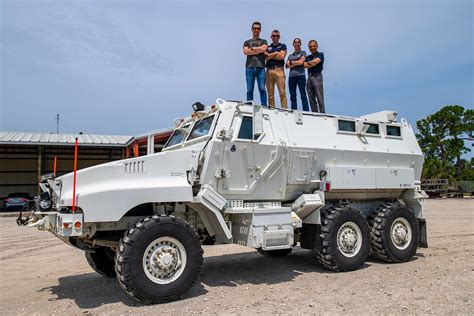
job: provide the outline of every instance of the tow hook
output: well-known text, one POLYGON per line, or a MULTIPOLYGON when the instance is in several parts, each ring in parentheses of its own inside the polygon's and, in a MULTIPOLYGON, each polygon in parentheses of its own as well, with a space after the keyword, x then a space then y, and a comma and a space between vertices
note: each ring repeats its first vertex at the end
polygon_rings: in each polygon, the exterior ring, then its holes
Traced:
POLYGON ((32 213, 30 211, 27 216, 23 217, 23 212, 24 212, 26 207, 23 207, 19 214, 18 218, 16 220, 17 225, 20 226, 26 226, 30 220, 30 217, 32 213))

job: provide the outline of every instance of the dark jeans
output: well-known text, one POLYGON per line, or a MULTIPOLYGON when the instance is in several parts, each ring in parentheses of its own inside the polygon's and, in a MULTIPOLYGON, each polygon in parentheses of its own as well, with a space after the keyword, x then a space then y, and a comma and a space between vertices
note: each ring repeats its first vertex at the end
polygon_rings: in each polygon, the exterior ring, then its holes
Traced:
POLYGON ((320 74, 309 76, 307 82, 307 88, 308 96, 312 111, 315 112, 325 113, 324 97, 323 90, 323 77, 321 73, 320 74))
POLYGON ((308 101, 306 93, 306 79, 305 75, 301 75, 299 76, 289 77, 289 88, 291 104, 291 108, 294 110, 298 109, 297 108, 297 95, 296 88, 298 87, 300 93, 302 104, 303 111, 309 111, 308 101))
POLYGON ((253 100, 254 88, 255 81, 256 79, 260 95, 261 105, 267 106, 267 94, 265 88, 265 68, 246 68, 247 95, 247 101, 253 100))

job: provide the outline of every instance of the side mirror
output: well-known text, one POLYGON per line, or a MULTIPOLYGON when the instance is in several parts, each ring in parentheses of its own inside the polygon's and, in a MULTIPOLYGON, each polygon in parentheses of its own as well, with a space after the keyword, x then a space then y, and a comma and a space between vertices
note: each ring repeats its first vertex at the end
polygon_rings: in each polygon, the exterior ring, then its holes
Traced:
POLYGON ((254 139, 257 139, 262 133, 263 135, 263 109, 261 105, 259 105, 253 104, 253 131, 254 139))

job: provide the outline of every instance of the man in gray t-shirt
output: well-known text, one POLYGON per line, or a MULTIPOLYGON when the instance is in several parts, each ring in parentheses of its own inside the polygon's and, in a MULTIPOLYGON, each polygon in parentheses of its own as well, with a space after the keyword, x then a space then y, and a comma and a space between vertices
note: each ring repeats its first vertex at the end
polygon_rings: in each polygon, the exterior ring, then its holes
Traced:
POLYGON ((243 53, 247 56, 246 65, 247 101, 253 100, 253 96, 255 81, 256 79, 260 95, 261 105, 267 106, 267 96, 265 88, 265 53, 267 49, 267 41, 259 37, 261 30, 261 22, 254 22, 252 25, 252 31, 253 37, 250 39, 245 41, 243 45, 243 53))

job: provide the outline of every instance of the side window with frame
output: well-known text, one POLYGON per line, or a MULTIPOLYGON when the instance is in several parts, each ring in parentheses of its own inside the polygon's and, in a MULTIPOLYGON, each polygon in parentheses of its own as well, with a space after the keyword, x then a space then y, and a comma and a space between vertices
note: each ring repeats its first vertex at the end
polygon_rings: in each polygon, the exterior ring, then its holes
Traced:
POLYGON ((237 138, 238 139, 244 139, 249 140, 256 139, 253 134, 253 121, 251 116, 243 116, 239 131, 237 138))
POLYGON ((356 132, 355 121, 345 120, 339 119, 338 122, 338 129, 339 131, 348 132, 356 132))
POLYGON ((374 123, 365 123, 363 124, 369 126, 366 132, 366 134, 370 134, 379 135, 379 125, 374 123))
POLYGON ((396 126, 388 125, 386 127, 386 135, 389 136, 401 137, 401 130, 400 126, 396 126))

